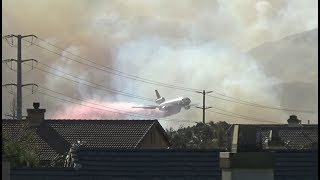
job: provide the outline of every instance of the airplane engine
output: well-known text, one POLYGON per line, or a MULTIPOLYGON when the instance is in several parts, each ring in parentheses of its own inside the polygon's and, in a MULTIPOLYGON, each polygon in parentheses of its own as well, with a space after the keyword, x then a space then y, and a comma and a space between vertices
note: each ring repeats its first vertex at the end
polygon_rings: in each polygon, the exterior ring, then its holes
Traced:
POLYGON ((158 104, 160 104, 164 102, 166 100, 164 99, 166 98, 162 97, 157 99, 154 101, 158 104))
POLYGON ((168 110, 166 106, 161 106, 159 109, 159 110, 166 111, 168 110))
POLYGON ((185 109, 188 110, 190 109, 190 106, 184 106, 185 109))

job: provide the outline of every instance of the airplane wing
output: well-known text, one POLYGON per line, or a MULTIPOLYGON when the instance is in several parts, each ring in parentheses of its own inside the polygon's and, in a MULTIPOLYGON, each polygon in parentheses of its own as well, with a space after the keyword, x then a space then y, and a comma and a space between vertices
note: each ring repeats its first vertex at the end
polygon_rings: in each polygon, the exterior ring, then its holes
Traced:
POLYGON ((150 109, 155 109, 159 107, 160 106, 149 105, 145 106, 136 106, 131 108, 137 108, 150 109))
POLYGON ((199 104, 194 103, 193 104, 189 104, 190 107, 194 107, 198 105, 199 104))

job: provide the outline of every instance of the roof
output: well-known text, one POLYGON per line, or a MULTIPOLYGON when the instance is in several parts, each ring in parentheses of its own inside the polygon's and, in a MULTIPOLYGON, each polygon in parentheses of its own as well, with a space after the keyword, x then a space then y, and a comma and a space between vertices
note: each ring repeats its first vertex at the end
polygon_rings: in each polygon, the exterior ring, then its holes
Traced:
MULTIPOLYGON (((317 148, 318 140, 318 124, 304 124, 299 127, 291 127, 286 124, 267 124, 269 125, 263 124, 239 124, 238 151, 247 151, 248 149, 252 150, 252 148, 255 150, 264 149, 268 149, 268 141, 270 141, 270 133, 273 137, 277 136, 284 145, 279 149, 290 149, 294 150, 305 149, 317 148)), ((230 149, 231 144, 233 128, 230 128, 230 131, 228 133, 229 138, 228 145, 230 149)))
MULTIPOLYGON (((41 160, 48 160, 53 158, 59 154, 64 154, 68 151, 72 144, 81 141, 85 147, 116 148, 136 148, 139 143, 152 126, 156 126, 164 131, 163 129, 157 120, 70 120, 56 120, 52 119, 50 120, 46 120, 39 126, 31 129, 34 136, 36 145, 39 147, 41 152, 40 157, 41 160)), ((19 136, 21 130, 27 123, 27 121, 19 120, 2 120, 2 128, 8 132, 10 137, 15 137, 19 136)))
MULTIPOLYGON (((219 167, 219 152, 211 150, 191 150, 169 149, 157 150, 135 149, 125 149, 119 150, 95 148, 80 148, 77 153, 79 159, 79 163, 83 166, 78 170, 67 168, 15 168, 11 170, 11 180, 31 180, 36 179, 40 180, 51 179, 67 180, 72 179, 76 180, 93 179, 97 180, 108 179, 116 180, 124 179, 128 180, 139 179, 165 179, 169 180, 174 179, 208 179, 217 180, 222 178, 222 173, 219 167)), ((318 152, 307 150, 277 150, 275 153, 274 180, 290 179, 318 179, 318 152)))

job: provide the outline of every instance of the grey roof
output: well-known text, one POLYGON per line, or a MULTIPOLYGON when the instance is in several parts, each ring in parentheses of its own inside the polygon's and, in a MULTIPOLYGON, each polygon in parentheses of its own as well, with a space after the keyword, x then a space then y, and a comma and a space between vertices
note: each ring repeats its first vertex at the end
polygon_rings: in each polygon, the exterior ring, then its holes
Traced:
MULTIPOLYGON (((40 159, 45 160, 49 160, 60 154, 64 154, 68 151, 72 144, 77 142, 79 140, 84 143, 85 148, 86 147, 115 148, 136 148, 139 143, 152 126, 156 126, 163 131, 163 129, 157 120, 45 120, 40 126, 31 129, 32 132, 35 138, 35 143, 40 149, 40 159)), ((24 120, 2 120, 2 126, 3 130, 7 131, 10 137, 18 137, 21 132, 20 131, 25 127, 27 122, 24 120)))
MULTIPOLYGON (((239 124, 238 151, 248 151, 256 150, 254 151, 265 149, 267 148, 266 141, 270 140, 269 136, 272 131, 277 133, 277 138, 285 144, 279 149, 290 149, 294 150, 305 149, 310 149, 310 147, 317 148, 318 140, 318 125, 312 124, 304 124, 300 127, 290 127, 286 124, 239 124)), ((228 151, 231 146, 233 128, 230 128, 228 135, 228 151)))

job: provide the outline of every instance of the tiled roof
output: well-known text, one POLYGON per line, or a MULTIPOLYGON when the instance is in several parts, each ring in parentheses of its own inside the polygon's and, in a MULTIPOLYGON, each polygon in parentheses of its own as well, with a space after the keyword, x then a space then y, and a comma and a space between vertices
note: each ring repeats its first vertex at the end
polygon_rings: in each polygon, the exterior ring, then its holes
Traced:
MULTIPOLYGON (((31 130, 35 136, 35 142, 41 150, 40 158, 43 160, 51 159, 59 154, 63 154, 68 151, 71 145, 79 140, 84 143, 85 147, 121 148, 135 148, 148 131, 153 125, 158 125, 160 126, 157 120, 54 120, 46 120, 38 127, 31 130)), ((10 137, 18 137, 23 126, 26 126, 26 121, 16 120, 2 120, 2 128, 8 132, 10 137)))
MULTIPOLYGON (((277 148, 297 150, 302 149, 310 149, 310 146, 317 148, 316 146, 318 142, 318 125, 303 124, 301 127, 290 127, 286 124, 278 125, 267 125, 263 124, 259 125, 255 124, 241 124, 239 126, 238 149, 238 151, 245 151, 249 149, 259 150, 256 148, 267 149, 267 141, 271 139, 269 137, 272 131, 277 133, 277 135, 284 144, 286 144, 282 146, 277 148), (260 143, 262 147, 258 147, 259 146, 260 143)), ((230 128, 228 135, 228 149, 230 149, 231 145, 233 128, 230 128)))

